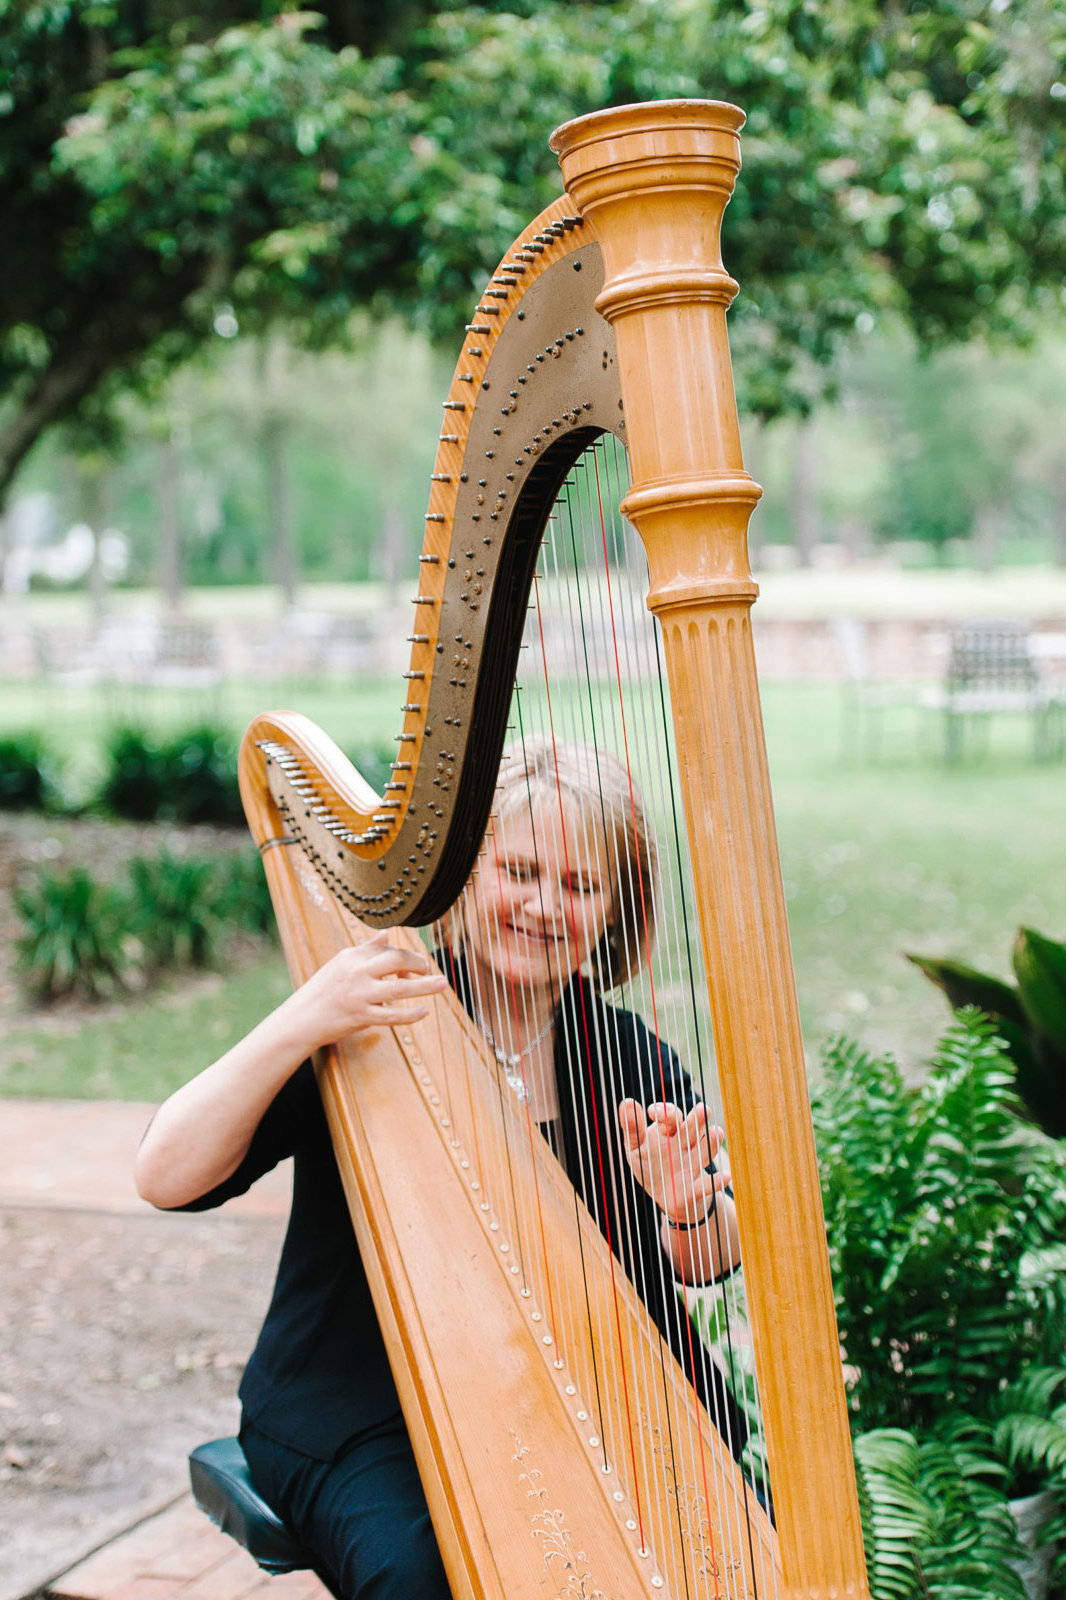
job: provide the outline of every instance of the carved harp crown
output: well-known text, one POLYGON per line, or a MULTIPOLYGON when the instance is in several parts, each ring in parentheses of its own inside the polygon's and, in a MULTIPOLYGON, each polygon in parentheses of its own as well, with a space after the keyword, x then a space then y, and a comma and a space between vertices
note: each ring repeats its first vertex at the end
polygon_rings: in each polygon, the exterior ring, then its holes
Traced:
POLYGON ((721 103, 680 101, 627 107, 578 119, 554 134, 567 191, 517 238, 475 308, 446 403, 413 608, 405 705, 391 780, 374 795, 327 736, 295 713, 270 713, 255 720, 242 748, 242 783, 250 824, 263 853, 293 978, 299 983, 338 947, 376 927, 432 923, 456 900, 474 867, 490 815, 530 593, 550 509, 576 460, 593 440, 612 434, 626 446, 632 483, 621 507, 643 541, 665 666, 741 1238, 743 1271, 773 1498, 755 1493, 704 1409, 545 1143, 526 1137, 521 1105, 498 1093, 481 1035, 450 996, 425 1021, 329 1051, 319 1075, 347 1192, 451 1585, 456 1597, 863 1596, 867 1588, 751 640, 746 524, 760 491, 743 468, 726 333, 726 311, 737 289, 720 261, 720 223, 739 168, 740 110, 721 103), (540 1240, 525 1237, 520 1189, 535 1192, 540 1240), (601 1399, 608 1365, 625 1400, 615 1409, 601 1399))

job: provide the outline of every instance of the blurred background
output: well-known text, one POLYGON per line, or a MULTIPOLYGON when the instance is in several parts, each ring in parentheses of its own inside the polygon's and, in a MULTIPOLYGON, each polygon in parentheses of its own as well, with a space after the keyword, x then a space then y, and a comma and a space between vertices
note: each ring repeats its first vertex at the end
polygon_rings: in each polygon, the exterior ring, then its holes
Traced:
MULTIPOLYGON (((746 459, 766 491, 751 526, 756 646, 805 1041, 816 1088, 838 1298, 856 1425, 924 1428, 921 1403, 964 1445, 966 1484, 952 1487, 936 1437, 888 1473, 886 1560, 869 1544, 877 1600, 1020 1591, 1013 1567, 989 1578, 1000 1500, 1054 1478, 1066 1549, 1066 1408, 1037 1440, 1049 1471, 1018 1476, 1039 1454, 1026 1412, 1020 1436, 1004 1434, 1002 1384, 1037 1362, 1030 1406, 1042 1425, 1063 1387, 1062 1166, 1037 1185, 999 1058, 973 1024, 929 1064, 949 1010, 909 953, 975 967, 978 996, 1008 1017, 1039 1002, 1039 1028, 1012 1030, 1026 1115, 1061 1137, 1066 1030, 1066 427, 1066 0, 322 0, 306 13, 278 0, 0 0, 0 1179, 6 1298, 0 1346, 0 1600, 38 1593, 61 1569, 182 1494, 185 1450, 235 1424, 234 1386, 266 1292, 285 1196, 249 1197, 262 1213, 202 1219, 151 1216, 131 1191, 131 1154, 153 1104, 246 1032, 289 989, 258 861, 243 826, 236 785, 236 745, 255 712, 288 705, 317 720, 376 784, 395 748, 408 621, 441 406, 475 297, 514 237, 560 190, 547 136, 562 121, 605 105, 686 96, 730 99, 746 109, 742 173, 724 225, 725 262, 741 287, 729 321, 746 459), (891 1520, 924 1472, 950 1510, 891 1520), (913 1572, 899 1553, 919 1527, 933 1543, 913 1572), (905 1081, 863 1054, 840 1034, 899 1060, 905 1081)), ((867 1449, 864 1505, 879 1501, 867 1449)))
POLYGON ((191 883, 202 860, 240 852, 231 763, 242 726, 269 703, 307 710, 377 779, 394 731, 406 620, 442 400, 468 308, 512 236, 559 188, 547 133, 569 115, 624 100, 695 95, 734 99, 748 110, 743 173, 725 225, 726 262, 742 286, 730 323, 748 464, 767 492, 752 525, 757 644, 805 1031, 811 1051, 843 1029, 919 1068, 942 1019, 942 1002, 902 953, 951 954, 1004 974, 1019 923, 1063 936, 1063 703, 1066 696, 1066 454, 1060 400, 1066 375, 1063 8, 1056 0, 719 4, 712 0, 365 5, 336 0, 304 15, 267 0, 212 0, 193 15, 171 0, 9 6, 0 19, 0 194, 6 230, 0 309, 0 727, 4 833, 0 1092, 156 1098, 198 1063, 197 1007, 184 1003, 189 964, 215 973, 219 1042, 242 1031, 285 986, 279 957, 252 912, 240 935, 191 883), (204 925, 177 952, 129 925, 129 857, 148 858, 145 896, 161 898, 161 870, 204 925), (90 959, 69 927, 102 919, 100 894, 126 895, 111 949, 90 959))

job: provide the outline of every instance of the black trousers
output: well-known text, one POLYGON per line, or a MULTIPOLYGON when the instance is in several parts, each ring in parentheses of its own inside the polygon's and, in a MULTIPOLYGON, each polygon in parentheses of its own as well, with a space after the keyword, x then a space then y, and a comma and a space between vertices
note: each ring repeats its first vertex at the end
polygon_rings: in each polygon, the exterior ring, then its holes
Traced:
POLYGON ((399 1415, 354 1436, 333 1462, 322 1462, 272 1441, 247 1422, 241 1428, 241 1440, 254 1482, 262 1495, 321 1566, 323 1578, 342 1600, 450 1600, 450 1595, 406 1429, 399 1415))

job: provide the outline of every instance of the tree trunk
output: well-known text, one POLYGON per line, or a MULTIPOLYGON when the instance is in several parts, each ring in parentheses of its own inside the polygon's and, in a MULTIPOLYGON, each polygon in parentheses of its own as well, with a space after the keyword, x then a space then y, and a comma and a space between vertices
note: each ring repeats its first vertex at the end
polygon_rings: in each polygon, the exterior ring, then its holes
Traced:
POLYGON ((103 457, 86 455, 74 458, 79 518, 91 531, 93 538, 93 554, 88 576, 88 585, 92 614, 97 624, 105 618, 108 608, 107 577, 102 558, 101 544, 107 518, 106 507, 106 467, 103 457))
POLYGON ((1066 462, 1060 462, 1053 476, 1054 493, 1053 508, 1054 525, 1053 529, 1054 549, 1054 561, 1057 568, 1066 572, 1066 462))
POLYGON ((1003 522, 1003 511, 1001 506, 993 502, 980 505, 976 513, 972 538, 975 550, 978 569, 986 574, 994 571, 998 564, 999 547, 1003 522))
POLYGON ((298 558, 292 525, 290 486, 285 450, 288 421, 284 408, 284 350, 276 343, 264 341, 260 346, 259 363, 263 381, 264 407, 260 427, 260 446, 274 576, 280 589, 286 610, 293 610, 297 602, 298 558))
POLYGON ((808 421, 799 425, 796 435, 790 499, 791 518, 798 563, 801 568, 811 568, 814 548, 818 540, 819 524, 816 501, 817 466, 813 428, 808 421))
POLYGON ((160 444, 157 464, 156 489, 161 537, 159 560, 159 580, 167 612, 174 617, 181 612, 183 587, 182 532, 179 497, 181 476, 179 454, 170 430, 160 444))
POLYGON ((862 517, 854 513, 848 513, 840 517, 838 529, 838 537, 847 557, 849 565, 860 565, 870 556, 871 544, 868 526, 862 517))
POLYGON ((405 559, 404 521, 398 509, 390 503, 385 509, 382 521, 381 555, 381 576, 385 583, 387 604, 391 607, 398 603, 398 586, 402 578, 410 582, 409 564, 405 559))

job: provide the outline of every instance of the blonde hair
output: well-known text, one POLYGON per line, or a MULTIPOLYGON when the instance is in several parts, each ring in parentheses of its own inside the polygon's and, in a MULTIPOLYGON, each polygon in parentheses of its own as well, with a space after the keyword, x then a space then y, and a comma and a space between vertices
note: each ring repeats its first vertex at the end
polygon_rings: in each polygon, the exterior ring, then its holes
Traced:
POLYGON ((589 828, 602 832, 611 871, 610 906, 605 932, 589 958, 590 975, 599 989, 610 990, 635 977, 654 942, 657 893, 657 850, 640 795, 623 764, 612 754, 594 747, 535 736, 511 744, 503 751, 493 819, 503 819, 522 809, 528 812, 537 799, 557 806, 560 798, 574 802, 589 828))

